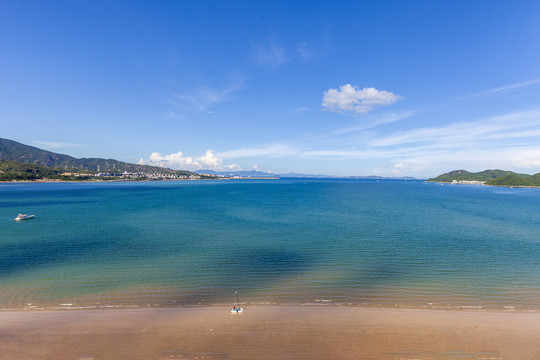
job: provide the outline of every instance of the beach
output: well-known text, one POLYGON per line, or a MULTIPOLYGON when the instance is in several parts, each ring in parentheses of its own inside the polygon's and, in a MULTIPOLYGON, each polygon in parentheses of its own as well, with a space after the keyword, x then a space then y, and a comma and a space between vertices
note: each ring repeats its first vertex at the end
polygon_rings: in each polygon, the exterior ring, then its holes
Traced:
POLYGON ((427 359, 488 359, 523 360, 540 358, 540 312, 509 312, 429 310, 380 308, 363 308, 339 306, 270 306, 247 306, 242 314, 233 315, 226 306, 103 310, 7 311, 0 312, 0 351, 3 359, 20 360, 25 359, 82 359, 86 360, 129 359, 384 359, 400 360, 427 359))

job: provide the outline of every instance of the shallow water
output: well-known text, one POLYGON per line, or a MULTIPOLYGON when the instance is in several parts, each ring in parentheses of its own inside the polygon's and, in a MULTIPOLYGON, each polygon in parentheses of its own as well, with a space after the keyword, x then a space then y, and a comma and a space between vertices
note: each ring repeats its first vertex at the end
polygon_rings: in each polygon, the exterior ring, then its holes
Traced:
POLYGON ((234 292, 239 291, 241 303, 314 304, 342 304, 455 308, 540 309, 540 189, 515 189, 479 186, 445 185, 415 181, 383 180, 294 179, 286 180, 190 181, 177 182, 0 184, 0 308, 51 307, 210 305, 234 302, 234 292), (10 221, 20 212, 37 215, 35 219, 21 222, 10 221))

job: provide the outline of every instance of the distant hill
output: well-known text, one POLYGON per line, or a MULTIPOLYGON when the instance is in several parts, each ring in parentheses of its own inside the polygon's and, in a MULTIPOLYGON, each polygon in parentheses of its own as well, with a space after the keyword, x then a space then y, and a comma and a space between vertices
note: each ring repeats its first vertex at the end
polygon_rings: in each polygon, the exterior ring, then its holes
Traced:
POLYGON ((450 183, 454 181, 460 182, 461 181, 481 181, 488 185, 511 186, 540 186, 540 173, 534 175, 522 174, 509 171, 500 170, 496 169, 497 170, 487 170, 475 173, 464 170, 455 170, 427 180, 433 182, 445 182, 450 183))
POLYGON ((91 158, 75 158, 71 156, 52 152, 16 142, 16 141, 0 138, 0 159, 41 166, 52 167, 59 169, 72 171, 83 170, 98 172, 139 172, 152 173, 193 175, 193 172, 178 170, 180 171, 160 167, 127 163, 113 159, 91 158))
POLYGON ((224 171, 204 170, 197 170, 196 173, 201 174, 232 177, 238 176, 236 177, 277 177, 277 175, 275 174, 265 172, 257 171, 224 171))
POLYGON ((434 178, 428 180, 428 181, 443 182, 452 182, 453 180, 460 181, 487 181, 493 179, 510 175, 521 175, 510 171, 496 170, 487 170, 480 172, 475 173, 464 170, 455 170, 450 172, 442 174, 434 178))
POLYGON ((284 178, 332 178, 335 176, 316 174, 312 174, 292 173, 286 173, 284 174, 279 174, 279 177, 284 178))
POLYGON ((527 175, 523 176, 522 174, 513 174, 491 180, 485 183, 488 185, 511 186, 521 186, 528 187, 532 186, 536 187, 540 187, 540 173, 533 175, 527 175))

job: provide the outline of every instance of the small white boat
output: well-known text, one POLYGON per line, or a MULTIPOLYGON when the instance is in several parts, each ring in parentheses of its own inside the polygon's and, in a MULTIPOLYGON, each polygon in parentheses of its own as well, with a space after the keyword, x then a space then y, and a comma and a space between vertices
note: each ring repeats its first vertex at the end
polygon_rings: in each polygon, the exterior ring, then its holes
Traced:
POLYGON ((240 308, 238 298, 237 292, 235 292, 236 298, 236 306, 235 304, 231 310, 231 313, 234 314, 238 314, 243 312, 243 308, 240 308))
POLYGON ((235 306, 233 306, 232 310, 231 308, 231 313, 234 314, 238 314, 243 312, 243 308, 239 308, 235 306))
POLYGON ((36 216, 35 215, 19 214, 18 215, 16 218, 13 219, 16 221, 32 219, 36 216))

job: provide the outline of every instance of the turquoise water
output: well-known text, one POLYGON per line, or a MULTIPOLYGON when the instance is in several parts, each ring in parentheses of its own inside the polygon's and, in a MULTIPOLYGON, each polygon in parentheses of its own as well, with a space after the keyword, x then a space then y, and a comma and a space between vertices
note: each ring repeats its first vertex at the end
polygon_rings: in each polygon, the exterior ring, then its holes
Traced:
POLYGON ((518 189, 426 183, 421 181, 331 180, 292 179, 285 180, 191 181, 176 182, 0 184, 0 308, 46 307, 173 306, 226 304, 234 302, 234 292, 238 290, 241 302, 251 304, 348 304, 360 306, 399 306, 455 308, 540 309, 540 189, 518 189), (11 221, 19 212, 37 215, 35 219, 19 222, 11 221))

